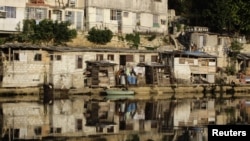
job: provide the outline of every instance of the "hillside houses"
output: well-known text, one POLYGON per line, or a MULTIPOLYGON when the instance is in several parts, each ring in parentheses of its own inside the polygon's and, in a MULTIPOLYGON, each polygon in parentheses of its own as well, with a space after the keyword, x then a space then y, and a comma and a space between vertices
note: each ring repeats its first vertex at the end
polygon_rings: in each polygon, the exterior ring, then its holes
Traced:
POLYGON ((26 19, 33 19, 38 22, 44 19, 48 19, 60 21, 70 21, 71 25, 70 29, 71 28, 75 29, 79 31, 87 31, 93 27, 101 28, 106 27, 113 31, 115 33, 132 33, 133 31, 150 32, 167 33, 167 24, 168 26, 167 17, 167 0, 160 0, 162 1, 155 0, 149 1, 145 0, 137 1, 130 1, 122 0, 118 1, 114 0, 103 1, 97 0, 83 0, 79 1, 75 0, 21 0, 17 2, 14 0, 6 1, 8 0, 0 1, 0 31, 3 33, 10 33, 19 32, 19 30, 22 30, 23 20, 26 19))
POLYGON ((23 20, 26 19, 32 19, 36 20, 37 23, 42 20, 44 19, 48 19, 60 21, 70 21, 71 25, 70 29, 71 28, 77 29, 77 30, 81 31, 84 29, 83 25, 83 18, 82 18, 84 14, 83 3, 80 2, 82 1, 77 1, 71 0, 68 4, 67 2, 69 1, 65 0, 57 0, 59 1, 50 0, 44 1, 46 0, 21 0, 17 2, 18 1, 12 0, 8 1, 6 0, 2 0, 4 1, 0 1, 0 12, 2 16, 1 15, 0 22, 0 30, 2 34, 11 33, 16 33, 22 31, 23 24, 23 20))
POLYGON ((87 0, 85 4, 86 10, 86 28, 89 29, 92 27, 107 27, 115 33, 132 33, 133 31, 146 32, 152 32, 163 33, 167 31, 167 27, 168 23, 167 19, 168 7, 167 0, 154 0, 150 1, 146 0, 134 1, 118 0, 120 1, 114 0, 109 0, 105 1, 97 0, 87 0))

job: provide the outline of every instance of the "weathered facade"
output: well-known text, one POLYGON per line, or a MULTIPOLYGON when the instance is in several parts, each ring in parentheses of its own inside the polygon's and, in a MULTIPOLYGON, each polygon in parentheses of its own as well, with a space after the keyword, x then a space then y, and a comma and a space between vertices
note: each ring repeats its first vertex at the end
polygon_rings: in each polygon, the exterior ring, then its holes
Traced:
POLYGON ((18 0, 20 1, 12 0, 1 0, 0 3, 0 32, 5 33, 11 33, 18 32, 17 29, 18 24, 20 23, 20 27, 22 27, 22 21, 25 17, 24 12, 25 14, 26 1, 28 0, 18 0))
POLYGON ((168 26, 167 11, 168 7, 167 0, 153 0, 149 1, 145 0, 138 1, 134 1, 118 0, 120 1, 108 0, 104 1, 98 0, 34 0, 21 0, 17 2, 13 0, 8 1, 6 0, 2 0, 0 3, 0 30, 2 33, 17 32, 22 29, 23 21, 25 19, 33 19, 38 22, 44 19, 48 19, 60 21, 70 21, 71 25, 70 28, 76 29, 80 31, 86 30, 87 31, 93 27, 103 28, 106 27, 113 31, 115 33, 132 33, 133 31, 150 32, 167 33, 168 26))
POLYGON ((4 0, 0 1, 0 32, 3 33, 9 33, 18 32, 22 31, 23 24, 23 20, 26 19, 33 19, 37 21, 35 22, 38 22, 44 19, 50 19, 54 21, 56 20, 59 21, 69 21, 71 24, 70 28, 71 28, 75 29, 79 31, 83 31, 84 29, 84 17, 83 19, 84 13, 84 8, 83 10, 84 3, 83 1, 69 0, 71 1, 65 0, 55 0, 21 0, 17 2, 17 1, 13 0, 7 1, 8 0, 4 0))
POLYGON ((216 56, 214 56, 201 52, 181 52, 175 51, 177 52, 166 52, 161 54, 162 58, 163 61, 166 66, 166 69, 169 71, 174 83, 185 84, 196 83, 200 84, 201 83, 214 83, 215 81, 215 77, 217 66, 216 56))
POLYGON ((205 52, 212 55, 217 56, 217 65, 222 68, 226 67, 228 64, 227 60, 228 54, 227 54, 229 49, 231 45, 231 38, 228 36, 223 36, 216 34, 209 33, 206 29, 207 28, 201 27, 194 27, 194 29, 188 32, 191 32, 190 37, 190 41, 189 50, 191 51, 195 51, 199 50, 200 51, 205 52), (200 30, 198 29, 200 28, 200 30))
POLYGON ((132 33, 133 31, 150 32, 156 32, 160 33, 167 32, 168 23, 167 19, 168 5, 168 0, 149 0, 151 1, 146 0, 134 1, 136 0, 130 1, 122 0, 116 1, 118 0, 108 0, 104 1, 100 0, 86 0, 84 5, 86 12, 86 29, 88 30, 93 27, 102 28, 106 27, 110 29, 115 33, 132 33))
MULTIPOLYGON (((1 69, 2 87, 21 87, 40 86, 45 83, 49 83, 53 84, 55 89, 68 88, 82 88, 86 86, 84 82, 88 77, 83 73, 86 72, 87 63, 84 61, 108 61, 117 64, 114 68, 114 72, 118 71, 120 67, 135 67, 140 62, 149 63, 158 61, 158 52, 156 51, 141 50, 121 49, 96 49, 80 48, 58 47, 40 47, 32 45, 21 45, 8 44, 1 46, 2 70, 1 69)), ((135 73, 141 74, 145 74, 142 70, 137 68, 135 73)), ((145 75, 140 76, 145 78, 145 75)))

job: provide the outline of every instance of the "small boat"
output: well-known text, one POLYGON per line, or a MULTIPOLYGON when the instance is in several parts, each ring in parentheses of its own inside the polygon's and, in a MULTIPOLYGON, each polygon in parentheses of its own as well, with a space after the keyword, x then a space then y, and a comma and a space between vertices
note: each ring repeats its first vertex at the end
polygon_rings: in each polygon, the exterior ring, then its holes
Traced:
POLYGON ((135 96, 133 95, 108 95, 104 97, 109 100, 113 100, 126 99, 134 99, 135 96))
POLYGON ((122 89, 107 89, 106 92, 107 95, 133 95, 136 93, 132 90, 122 89))

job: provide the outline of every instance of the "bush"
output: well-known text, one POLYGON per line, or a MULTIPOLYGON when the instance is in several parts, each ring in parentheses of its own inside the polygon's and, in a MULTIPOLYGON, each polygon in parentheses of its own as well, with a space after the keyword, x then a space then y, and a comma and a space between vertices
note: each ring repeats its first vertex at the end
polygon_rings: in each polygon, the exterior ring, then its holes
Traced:
POLYGON ((137 49, 138 49, 140 42, 140 38, 139 33, 134 33, 136 34, 126 34, 125 38, 127 42, 128 41, 131 45, 131 46, 137 49))
POLYGON ((98 44, 105 44, 111 41, 111 40, 113 36, 113 35, 112 31, 106 28, 104 30, 98 29, 97 29, 93 27, 88 33, 87 39, 91 42, 98 44))

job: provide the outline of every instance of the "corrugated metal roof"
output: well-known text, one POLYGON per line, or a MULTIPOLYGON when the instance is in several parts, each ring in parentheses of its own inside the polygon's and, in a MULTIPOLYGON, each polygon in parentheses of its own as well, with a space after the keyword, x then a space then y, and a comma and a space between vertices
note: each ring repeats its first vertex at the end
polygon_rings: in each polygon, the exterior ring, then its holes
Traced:
POLYGON ((211 58, 216 58, 218 57, 204 52, 196 51, 174 51, 172 52, 163 52, 166 54, 180 55, 185 56, 196 57, 211 58))
POLYGON ((30 44, 18 44, 10 43, 8 44, 0 45, 0 49, 5 49, 9 48, 16 49, 31 49, 35 50, 40 49, 51 51, 66 52, 116 52, 135 53, 157 53, 160 51, 152 50, 142 50, 127 48, 116 48, 112 47, 108 48, 109 47, 103 48, 102 46, 102 48, 84 47, 78 47, 60 46, 42 46, 30 44))

